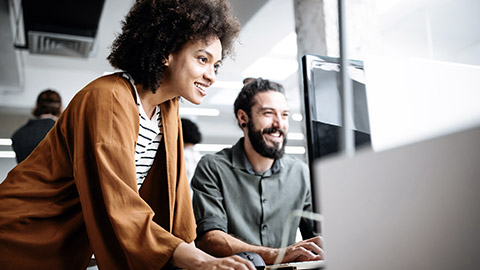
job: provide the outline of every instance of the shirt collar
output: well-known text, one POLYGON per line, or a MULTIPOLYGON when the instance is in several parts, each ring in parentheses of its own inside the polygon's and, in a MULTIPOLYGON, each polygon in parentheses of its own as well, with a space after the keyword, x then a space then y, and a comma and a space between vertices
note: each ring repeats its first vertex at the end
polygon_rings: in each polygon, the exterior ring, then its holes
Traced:
POLYGON ((160 125, 161 125, 160 121, 158 111, 160 111, 160 107, 158 104, 155 108, 152 119, 146 115, 142 104, 134 81, 131 75, 130 76, 127 72, 123 72, 121 77, 123 77, 129 81, 134 89, 136 96, 136 100, 139 112, 140 115, 145 119, 143 123, 141 124, 147 125, 148 128, 152 129, 158 134, 160 131, 160 125))
MULTIPOLYGON (((263 174, 256 173, 253 168, 244 151, 244 138, 242 137, 232 148, 232 165, 235 167, 245 171, 253 175, 261 175, 263 174)), ((275 174, 279 172, 281 167, 281 159, 276 159, 271 168, 264 173, 263 176, 269 176, 275 174)))

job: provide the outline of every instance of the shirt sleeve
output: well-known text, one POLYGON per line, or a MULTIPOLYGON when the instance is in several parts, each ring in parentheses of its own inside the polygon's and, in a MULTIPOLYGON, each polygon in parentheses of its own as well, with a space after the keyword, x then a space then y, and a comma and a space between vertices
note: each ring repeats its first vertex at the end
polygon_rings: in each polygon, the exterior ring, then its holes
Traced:
POLYGON ((138 135, 138 113, 129 90, 121 87, 116 90, 117 84, 96 85, 94 91, 88 91, 71 103, 70 123, 66 131, 73 133, 68 137, 73 138, 72 144, 75 149, 74 160, 74 176, 82 208, 83 217, 91 246, 96 257, 99 267, 109 269, 159 269, 167 263, 176 248, 182 241, 153 221, 154 213, 147 203, 141 198, 137 190, 135 164, 134 160, 135 142, 138 135), (106 87, 116 88, 107 92, 106 87))
POLYGON ((222 183, 216 168, 214 156, 212 155, 205 155, 200 160, 192 180, 191 185, 193 192, 193 202, 194 212, 197 224, 197 235, 200 237, 207 232, 213 230, 220 230, 228 233, 228 226, 227 217, 223 202, 224 200, 221 188, 222 183))

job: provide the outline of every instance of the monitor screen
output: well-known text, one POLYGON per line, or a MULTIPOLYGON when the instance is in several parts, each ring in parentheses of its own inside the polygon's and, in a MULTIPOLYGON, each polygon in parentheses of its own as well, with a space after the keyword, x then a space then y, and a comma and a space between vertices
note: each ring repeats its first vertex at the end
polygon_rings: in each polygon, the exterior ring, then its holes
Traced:
MULTIPOLYGON (((333 154, 339 152, 340 135, 342 123, 341 96, 339 90, 339 85, 341 81, 339 59, 336 58, 307 54, 302 59, 306 128, 307 136, 308 159, 311 177, 312 190, 315 190, 315 183, 313 174, 315 161, 333 154)), ((371 147, 369 118, 364 77, 363 63, 359 61, 350 61, 350 65, 348 71, 349 75, 352 80, 352 87, 354 108, 352 108, 353 114, 349 116, 354 132, 355 143, 356 147, 371 147)), ((314 212, 319 213, 319 200, 317 195, 313 194, 314 212)))

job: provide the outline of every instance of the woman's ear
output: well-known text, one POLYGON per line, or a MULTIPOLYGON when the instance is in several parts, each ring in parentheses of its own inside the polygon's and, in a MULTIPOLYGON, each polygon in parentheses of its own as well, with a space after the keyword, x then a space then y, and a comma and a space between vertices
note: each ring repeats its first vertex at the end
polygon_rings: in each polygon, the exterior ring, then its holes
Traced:
POLYGON ((162 62, 163 62, 164 65, 168 67, 169 66, 170 56, 169 54, 168 58, 164 58, 162 62))

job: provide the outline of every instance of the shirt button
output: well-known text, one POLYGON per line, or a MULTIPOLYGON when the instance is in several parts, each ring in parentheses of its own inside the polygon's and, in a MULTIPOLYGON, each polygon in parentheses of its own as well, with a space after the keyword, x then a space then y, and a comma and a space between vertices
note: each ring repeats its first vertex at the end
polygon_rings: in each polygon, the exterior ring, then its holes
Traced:
POLYGON ((267 229, 267 225, 266 224, 262 224, 262 230, 266 230, 267 229))
POLYGON ((262 203, 266 203, 267 199, 263 198, 262 201, 262 203))

